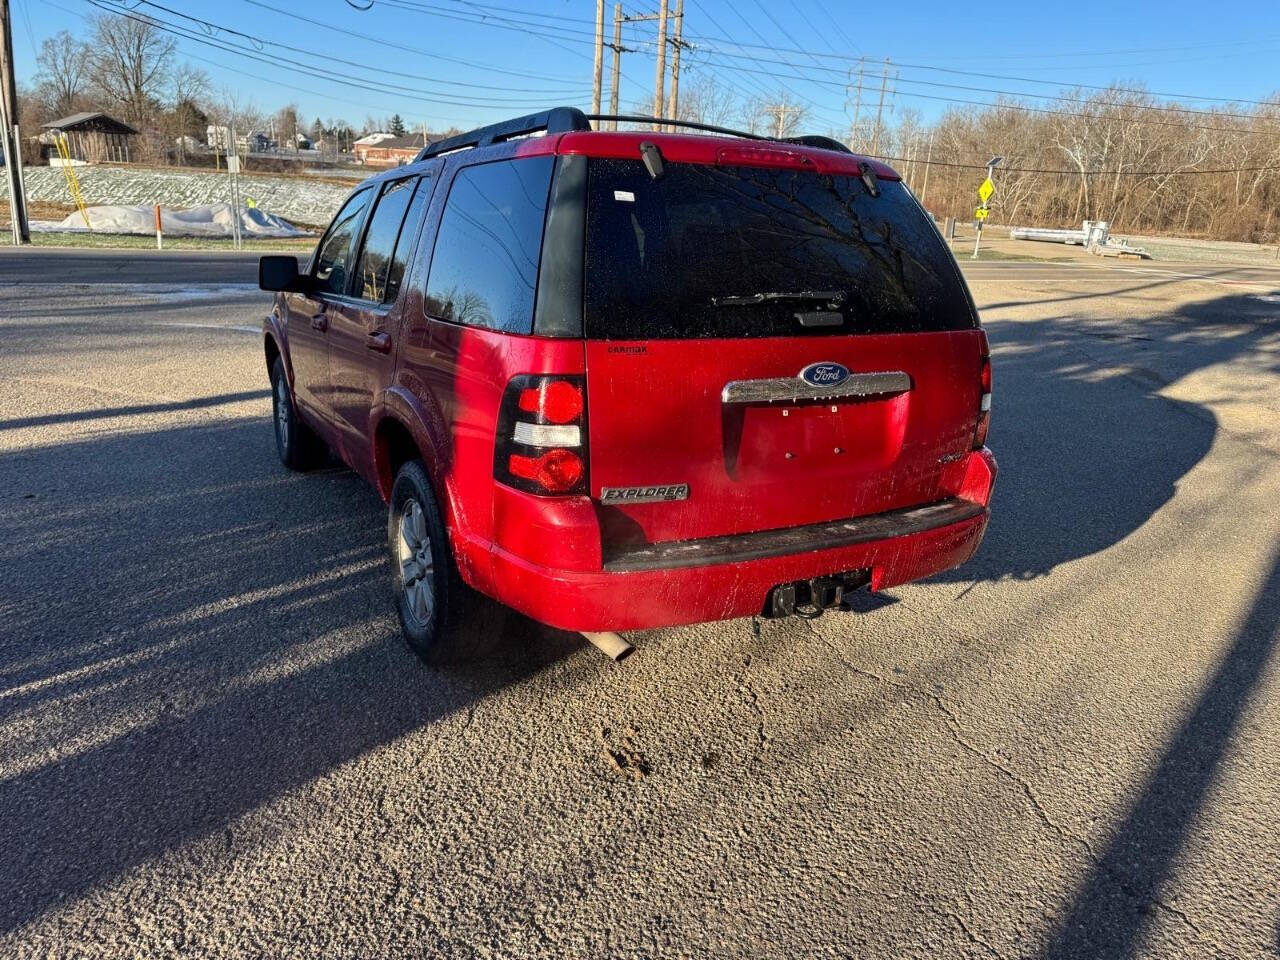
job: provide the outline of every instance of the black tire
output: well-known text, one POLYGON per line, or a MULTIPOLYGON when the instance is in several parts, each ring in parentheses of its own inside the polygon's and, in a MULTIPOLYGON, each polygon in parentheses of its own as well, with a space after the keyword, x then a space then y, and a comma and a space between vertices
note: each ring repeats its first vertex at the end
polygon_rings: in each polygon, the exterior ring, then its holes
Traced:
POLYGON ((297 416, 282 359, 277 357, 272 368, 271 377, 273 404, 273 424, 278 455, 283 464, 291 469, 300 471, 312 468, 324 459, 325 449, 323 444, 312 430, 297 416))
POLYGON ((480 652, 505 626, 505 609, 465 585, 458 572, 438 503, 421 460, 404 463, 394 479, 389 505, 387 535, 393 587, 402 631, 410 649, 426 664, 437 665, 461 660, 480 652), (408 535, 415 515, 422 519, 418 534, 408 535), (424 576, 407 579, 430 568, 430 586, 423 585, 424 576), (417 549, 423 535, 429 549, 424 553, 417 549))

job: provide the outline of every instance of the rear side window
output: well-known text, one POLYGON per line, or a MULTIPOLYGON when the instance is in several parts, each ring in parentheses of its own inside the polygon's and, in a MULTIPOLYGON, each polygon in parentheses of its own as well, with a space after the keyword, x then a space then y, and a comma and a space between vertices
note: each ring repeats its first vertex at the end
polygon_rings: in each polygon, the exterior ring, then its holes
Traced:
POLYGON ((359 262, 356 295, 363 299, 377 303, 392 302, 397 295, 404 271, 407 247, 411 245, 416 220, 420 218, 421 204, 414 202, 417 194, 426 192, 425 187, 418 188, 419 178, 407 178, 390 182, 384 187, 371 216, 359 262), (418 216, 412 219, 406 218, 412 206, 418 208, 418 216))
POLYGON ((454 179, 438 231, 427 286, 426 311, 431 317, 515 333, 531 333, 542 234, 554 157, 534 157, 470 166, 459 171, 454 179))
POLYGON ((315 291, 322 294, 345 295, 352 267, 351 260, 357 236, 363 222, 364 214, 374 191, 366 189, 352 196, 338 213, 319 245, 313 270, 316 282, 315 291))
POLYGON ((858 178, 790 169, 667 164, 664 177, 653 181, 639 160, 591 159, 589 171, 584 302, 585 334, 602 339, 750 337, 942 331, 977 327, 977 320, 952 258, 935 228, 900 182, 880 181, 880 196, 871 196, 858 178))

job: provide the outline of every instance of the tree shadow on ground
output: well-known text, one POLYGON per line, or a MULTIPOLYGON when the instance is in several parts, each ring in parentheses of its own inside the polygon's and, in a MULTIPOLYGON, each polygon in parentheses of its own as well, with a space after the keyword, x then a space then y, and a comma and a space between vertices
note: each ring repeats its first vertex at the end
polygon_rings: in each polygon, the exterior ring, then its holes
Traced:
POLYGON ((13 931, 67 897, 75 897, 187 842, 214 834, 238 817, 381 745, 468 708, 495 691, 529 677, 580 648, 581 638, 540 630, 517 620, 484 659, 433 672, 407 654, 394 617, 383 545, 385 514, 377 495, 349 472, 332 470, 306 476, 290 475, 274 460, 270 422, 256 420, 189 426, 27 449, 0 458, 0 565, 8 572, 3 600, 6 628, 0 640, 0 860, 0 930, 13 931))

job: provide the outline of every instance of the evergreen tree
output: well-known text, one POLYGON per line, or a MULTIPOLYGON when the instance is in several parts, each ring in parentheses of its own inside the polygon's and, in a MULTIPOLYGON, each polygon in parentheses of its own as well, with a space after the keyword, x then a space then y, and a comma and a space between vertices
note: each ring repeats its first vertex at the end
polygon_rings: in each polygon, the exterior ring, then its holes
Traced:
POLYGON ((396 136, 404 136, 406 132, 406 128, 403 120, 397 112, 391 119, 389 125, 389 132, 396 136))

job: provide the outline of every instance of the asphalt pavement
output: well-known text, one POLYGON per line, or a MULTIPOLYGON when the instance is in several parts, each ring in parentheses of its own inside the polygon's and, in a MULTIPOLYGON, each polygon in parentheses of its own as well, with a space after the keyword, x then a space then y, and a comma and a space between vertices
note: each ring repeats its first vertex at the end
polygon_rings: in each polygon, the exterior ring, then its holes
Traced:
POLYGON ((276 460, 258 323, 267 305, 246 274, 254 257, 0 251, 0 956, 473 957, 1276 957, 1280 943, 1280 302, 1280 271, 1146 264, 965 264, 994 349, 996 390, 991 443, 1002 465, 986 544, 967 567, 860 602, 859 612, 766 624, 757 638, 746 621, 637 633, 635 656, 615 665, 577 637, 512 622, 484 660, 430 671, 406 652, 390 604, 379 497, 342 467, 292 475, 276 460))

